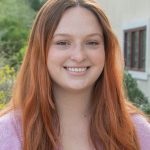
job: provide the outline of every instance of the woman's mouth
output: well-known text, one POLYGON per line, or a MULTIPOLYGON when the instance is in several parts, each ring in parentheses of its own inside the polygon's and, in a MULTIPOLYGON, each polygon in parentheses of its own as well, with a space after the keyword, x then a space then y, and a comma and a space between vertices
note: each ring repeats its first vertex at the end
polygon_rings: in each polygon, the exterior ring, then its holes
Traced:
POLYGON ((71 66, 68 66, 64 67, 66 70, 72 73, 80 74, 81 75, 87 71, 90 67, 89 66, 87 67, 71 67, 73 66, 69 67, 71 66))

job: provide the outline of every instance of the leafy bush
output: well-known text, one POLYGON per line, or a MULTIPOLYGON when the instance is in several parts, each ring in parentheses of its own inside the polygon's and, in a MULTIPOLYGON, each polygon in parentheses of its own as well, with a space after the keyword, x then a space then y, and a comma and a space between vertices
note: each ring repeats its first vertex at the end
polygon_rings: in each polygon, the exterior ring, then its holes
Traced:
POLYGON ((146 113, 150 115, 150 103, 145 103, 147 104, 142 104, 138 107, 146 113))
POLYGON ((4 108, 5 104, 0 104, 0 110, 4 108))
POLYGON ((38 11, 44 3, 46 0, 28 0, 29 3, 32 9, 35 9, 33 10, 38 11))
POLYGON ((125 90, 129 100, 136 106, 140 108, 143 111, 149 114, 150 114, 150 104, 148 100, 148 99, 138 87, 136 80, 133 78, 132 78, 131 74, 130 74, 127 72, 125 72, 124 77, 124 84, 125 90))
POLYGON ((7 64, 12 67, 15 67, 17 70, 16 66, 18 63, 17 56, 16 58, 16 53, 18 53, 20 49, 26 45, 27 39, 29 34, 29 30, 31 29, 32 22, 35 15, 35 13, 30 7, 24 0, 10 0, 4 1, 6 0, 1 0, 0 3, 0 47, 0 57, 6 58, 2 60, 5 62, 0 62, 0 66, 2 64, 7 64))
POLYGON ((17 66, 18 69, 19 67, 22 63, 23 58, 25 53, 25 51, 27 47, 28 46, 26 46, 22 47, 19 51, 20 52, 17 52, 15 56, 17 61, 18 61, 17 66))
POLYGON ((5 28, 3 26, 7 25, 7 31, 1 35, 1 40, 0 51, 3 56, 7 61, 6 63, 8 63, 9 60, 9 65, 13 67, 19 62, 16 61, 18 61, 15 56, 19 51, 25 45, 27 40, 28 34, 29 31, 27 29, 23 28, 22 27, 21 23, 20 23, 16 20, 15 20, 8 18, 0 22, 0 29, 1 29, 5 28))
POLYGON ((7 64, 6 66, 5 66, 1 68, 0 69, 0 105, 1 103, 0 107, 3 107, 3 104, 5 104, 10 100, 11 94, 11 90, 14 83, 16 74, 14 69, 9 67, 7 64))

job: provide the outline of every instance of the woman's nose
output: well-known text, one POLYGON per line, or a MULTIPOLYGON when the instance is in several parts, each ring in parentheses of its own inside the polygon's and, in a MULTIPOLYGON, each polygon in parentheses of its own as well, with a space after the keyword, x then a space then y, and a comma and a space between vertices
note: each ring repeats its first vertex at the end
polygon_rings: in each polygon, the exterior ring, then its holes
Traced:
POLYGON ((71 60, 78 62, 84 62, 82 61, 86 60, 87 57, 85 52, 82 46, 78 46, 72 50, 71 56, 71 60))

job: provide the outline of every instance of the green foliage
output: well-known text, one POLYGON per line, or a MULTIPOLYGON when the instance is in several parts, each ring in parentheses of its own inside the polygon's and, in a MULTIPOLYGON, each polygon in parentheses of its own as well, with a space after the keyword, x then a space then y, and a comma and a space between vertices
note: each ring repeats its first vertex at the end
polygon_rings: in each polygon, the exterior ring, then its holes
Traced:
POLYGON ((150 115, 150 103, 144 103, 146 104, 141 104, 139 108, 145 112, 146 113, 150 115))
POLYGON ((32 9, 35 9, 33 10, 38 11, 44 3, 46 0, 28 0, 29 3, 32 9))
POLYGON ((15 70, 17 70, 22 62, 22 61, 26 47, 25 47, 27 43, 27 39, 29 34, 35 14, 35 12, 29 5, 25 0, 0 0, 0 52, 0 108, 1 110, 10 99, 11 97, 12 90, 11 90, 15 80, 16 74, 15 70))
POLYGON ((40 9, 41 5, 41 4, 40 0, 31 0, 29 1, 32 8, 36 11, 40 9))
POLYGON ((3 64, 7 64, 12 67, 12 66, 16 68, 16 66, 18 63, 17 56, 16 58, 16 53, 18 53, 20 49, 26 45, 27 39, 29 34, 29 30, 31 27, 32 22, 35 15, 35 13, 24 0, 9 0, 5 1, 4 0, 0 1, 0 45, 0 55, 1 59, 3 56, 5 62, 1 63, 0 61, 0 67, 2 63, 3 64))
POLYGON ((23 57, 24 57, 27 46, 24 47, 23 47, 18 51, 20 52, 16 53, 16 59, 18 60, 18 64, 16 64, 20 66, 22 63, 23 57))
POLYGON ((9 64, 10 66, 14 66, 18 63, 16 57, 14 57, 17 52, 26 44, 28 34, 28 30, 24 28, 20 27, 22 26, 17 20, 15 21, 12 19, 6 18, 8 19, 2 20, 4 21, 0 24, 0 28, 5 28, 1 25, 3 25, 7 24, 8 25, 7 30, 5 33, 6 34, 1 35, 1 40, 0 51, 3 56, 3 57, 7 59, 7 62, 9 59, 9 64), (9 25, 10 24, 12 25, 9 25))
POLYGON ((2 110, 5 106, 5 104, 0 104, 0 110, 2 110))
POLYGON ((14 69, 10 67, 7 65, 1 68, 0 69, 0 102, 1 106, 0 107, 4 106, 1 104, 5 104, 10 100, 11 94, 11 90, 14 83, 16 74, 14 69))
POLYGON ((138 87, 136 80, 133 78, 132 77, 129 73, 125 72, 124 79, 124 84, 125 90, 129 100, 136 106, 140 108, 140 109, 149 114, 150 114, 150 104, 147 97, 146 96, 145 97, 143 93, 138 87))

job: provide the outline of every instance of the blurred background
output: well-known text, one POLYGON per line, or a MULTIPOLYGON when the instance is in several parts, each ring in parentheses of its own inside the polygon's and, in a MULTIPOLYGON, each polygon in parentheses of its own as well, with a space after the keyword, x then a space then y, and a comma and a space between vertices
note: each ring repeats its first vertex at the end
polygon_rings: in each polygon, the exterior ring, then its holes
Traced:
MULTIPOLYGON (((127 95, 132 103, 141 109, 145 112, 150 115, 150 0, 125 0, 127 1, 119 0, 97 0, 100 5, 108 17, 111 23, 113 29, 118 38, 121 47, 125 62, 124 81, 124 88, 127 95)), ((34 18, 38 11, 46 0, 0 0, 0 109, 2 109, 10 99, 11 95, 12 87, 15 81, 17 73, 22 62, 27 45, 28 39, 31 29, 34 18)))

